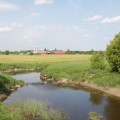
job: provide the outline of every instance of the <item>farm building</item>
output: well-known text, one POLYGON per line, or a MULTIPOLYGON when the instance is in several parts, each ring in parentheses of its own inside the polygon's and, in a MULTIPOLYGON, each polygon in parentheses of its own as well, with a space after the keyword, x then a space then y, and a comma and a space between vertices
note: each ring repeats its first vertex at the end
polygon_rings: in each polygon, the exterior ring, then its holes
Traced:
POLYGON ((66 53, 63 51, 55 51, 57 52, 53 52, 53 54, 60 55, 62 55, 66 53))
POLYGON ((47 54, 47 51, 38 51, 40 52, 36 52, 35 54, 42 55, 47 54))

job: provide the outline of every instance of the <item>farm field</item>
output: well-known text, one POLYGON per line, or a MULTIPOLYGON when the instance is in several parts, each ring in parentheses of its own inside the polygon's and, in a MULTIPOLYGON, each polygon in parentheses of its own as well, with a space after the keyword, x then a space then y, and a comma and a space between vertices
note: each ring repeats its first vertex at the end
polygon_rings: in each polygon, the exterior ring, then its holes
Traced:
POLYGON ((86 61, 89 61, 91 56, 92 55, 0 55, 0 63, 45 63, 56 62, 71 61, 84 61, 82 60, 86 61))

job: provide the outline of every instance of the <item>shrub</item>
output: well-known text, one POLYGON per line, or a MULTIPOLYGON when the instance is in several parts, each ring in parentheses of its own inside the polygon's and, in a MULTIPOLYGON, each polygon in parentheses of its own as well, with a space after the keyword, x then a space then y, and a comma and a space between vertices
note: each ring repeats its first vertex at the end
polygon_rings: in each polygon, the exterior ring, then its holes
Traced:
POLYGON ((116 72, 120 72, 120 33, 115 36, 115 37, 110 43, 107 47, 106 52, 106 56, 109 63, 111 67, 112 71, 116 72))
POLYGON ((91 67, 94 69, 105 69, 106 65, 105 66, 105 61, 104 54, 100 53, 96 53, 98 54, 95 54, 92 56, 90 62, 91 60, 91 67))

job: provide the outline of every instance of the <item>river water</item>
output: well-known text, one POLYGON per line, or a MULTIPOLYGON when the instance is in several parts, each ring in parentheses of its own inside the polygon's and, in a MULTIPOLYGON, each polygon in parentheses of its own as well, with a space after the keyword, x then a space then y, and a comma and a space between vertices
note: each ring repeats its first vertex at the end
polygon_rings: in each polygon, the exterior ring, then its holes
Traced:
POLYGON ((91 90, 86 89, 82 87, 71 88, 69 87, 62 87, 49 84, 44 84, 40 78, 40 74, 36 72, 33 72, 31 73, 18 74, 12 76, 18 80, 22 80, 30 84, 28 84, 28 85, 18 89, 18 90, 12 93, 4 102, 6 104, 12 103, 18 101, 25 102, 23 101, 34 99, 38 101, 43 102, 49 106, 55 108, 59 109, 60 108, 64 109, 64 111, 68 113, 70 117, 70 120, 88 120, 89 112, 94 111, 95 111, 103 116, 103 120, 120 120, 120 99, 113 98, 111 97, 105 96, 99 92, 91 90))

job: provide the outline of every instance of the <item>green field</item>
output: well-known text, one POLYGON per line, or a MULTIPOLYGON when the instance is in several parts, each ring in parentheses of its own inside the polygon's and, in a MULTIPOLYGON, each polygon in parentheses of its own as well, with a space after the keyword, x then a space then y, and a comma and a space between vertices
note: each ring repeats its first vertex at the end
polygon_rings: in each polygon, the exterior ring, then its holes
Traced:
POLYGON ((83 60, 88 61, 90 59, 91 55, 0 55, 0 63, 46 63, 55 62, 70 61, 79 61, 83 60))
POLYGON ((85 81, 92 82, 101 86, 116 87, 120 87, 120 74, 118 73, 114 73, 110 72, 109 66, 106 67, 105 70, 95 69, 91 69, 90 65, 90 61, 91 55, 31 55, 33 56, 27 55, 0 55, 0 70, 5 70, 9 69, 22 68, 26 69, 29 68, 43 68, 45 69, 41 72, 43 75, 47 75, 49 77, 53 77, 55 80, 66 79, 74 81, 85 81))

